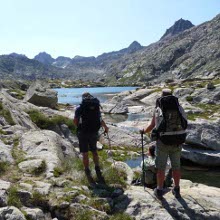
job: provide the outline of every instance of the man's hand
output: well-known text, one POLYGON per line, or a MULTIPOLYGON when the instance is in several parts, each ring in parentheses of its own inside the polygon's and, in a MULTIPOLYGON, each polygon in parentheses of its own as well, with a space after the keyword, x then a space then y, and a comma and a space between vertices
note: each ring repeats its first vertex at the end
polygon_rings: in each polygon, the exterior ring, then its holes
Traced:
POLYGON ((139 129, 140 134, 145 134, 145 129, 141 129, 140 131, 139 129))

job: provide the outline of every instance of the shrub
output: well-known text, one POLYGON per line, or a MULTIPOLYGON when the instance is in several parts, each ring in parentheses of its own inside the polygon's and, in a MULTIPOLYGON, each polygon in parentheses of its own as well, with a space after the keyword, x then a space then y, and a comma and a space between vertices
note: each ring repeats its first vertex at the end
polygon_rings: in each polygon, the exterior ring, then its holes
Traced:
POLYGON ((44 161, 42 161, 41 165, 30 172, 32 173, 32 174, 37 176, 45 172, 46 168, 46 162, 44 161))
POLYGON ((112 216, 111 216, 109 220, 134 220, 134 218, 130 217, 128 214, 124 213, 118 213, 116 214, 112 216))

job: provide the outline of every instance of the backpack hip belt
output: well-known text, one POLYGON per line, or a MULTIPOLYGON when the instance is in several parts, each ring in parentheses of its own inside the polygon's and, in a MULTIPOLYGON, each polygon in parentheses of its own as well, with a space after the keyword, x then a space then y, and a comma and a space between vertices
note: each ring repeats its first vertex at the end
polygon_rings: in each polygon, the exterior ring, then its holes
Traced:
POLYGON ((164 132, 160 132, 159 134, 160 136, 167 135, 175 135, 184 134, 187 132, 184 130, 180 130, 182 131, 176 131, 164 132))

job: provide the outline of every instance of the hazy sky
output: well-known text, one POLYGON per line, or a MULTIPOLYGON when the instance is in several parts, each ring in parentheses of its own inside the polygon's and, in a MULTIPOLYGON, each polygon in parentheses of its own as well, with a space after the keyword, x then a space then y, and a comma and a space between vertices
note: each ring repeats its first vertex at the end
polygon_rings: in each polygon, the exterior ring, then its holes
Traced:
POLYGON ((0 36, 0 54, 8 54, 14 52, 27 55, 31 59, 40 52, 44 51, 50 54, 55 58, 58 56, 65 56, 73 58, 75 55, 88 56, 96 56, 105 52, 116 51, 126 47, 135 40, 145 46, 158 40, 171 25, 176 21, 181 18, 191 21, 194 25, 198 25, 215 17, 220 11, 220 0, 0 0, 0 25, 1 29, 0 36))

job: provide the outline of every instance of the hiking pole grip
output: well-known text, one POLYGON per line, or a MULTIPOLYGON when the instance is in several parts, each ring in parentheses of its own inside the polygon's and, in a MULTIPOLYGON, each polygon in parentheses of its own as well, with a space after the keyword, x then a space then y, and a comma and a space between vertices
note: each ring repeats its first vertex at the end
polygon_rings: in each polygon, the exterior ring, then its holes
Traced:
POLYGON ((142 151, 142 169, 143 181, 144 191, 145 189, 145 178, 144 163, 144 149, 143 138, 143 134, 145 133, 141 132, 141 137, 142 151))

